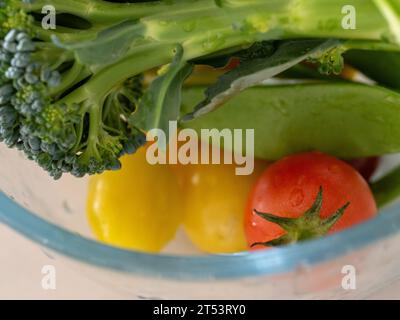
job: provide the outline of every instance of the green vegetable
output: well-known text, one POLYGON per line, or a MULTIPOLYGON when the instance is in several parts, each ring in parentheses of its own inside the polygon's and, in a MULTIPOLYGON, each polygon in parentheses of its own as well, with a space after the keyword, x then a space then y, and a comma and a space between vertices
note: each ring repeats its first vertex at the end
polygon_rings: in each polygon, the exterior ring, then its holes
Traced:
MULTIPOLYGON (((256 81, 248 81, 228 96, 232 97, 242 89, 290 68, 305 58, 318 65, 321 72, 340 72, 343 61, 342 52, 352 49, 400 52, 399 21, 400 4, 394 0, 353 0, 351 4, 357 8, 357 29, 345 31, 342 26, 342 8, 348 4, 347 0, 195 0, 133 1, 122 3, 99 0, 0 0, 0 139, 9 146, 21 149, 55 178, 67 172, 79 177, 120 167, 119 156, 133 152, 145 142, 144 133, 153 127, 164 128, 167 121, 176 118, 179 112, 180 90, 193 65, 204 63, 214 64, 226 61, 234 55, 246 60, 242 73, 247 81, 259 75, 256 66, 268 70, 256 81), (171 63, 169 69, 149 87, 142 99, 141 73, 171 63), (57 13, 57 29, 42 29, 42 8, 46 5, 53 5, 57 13)), ((369 105, 379 117, 373 97, 386 95, 397 102, 397 95, 379 88, 363 89, 364 99, 353 97, 349 103, 359 113, 358 102, 369 105)), ((328 84, 323 100, 318 91, 308 91, 310 101, 325 100, 338 86, 334 84, 328 84)), ((295 148, 291 146, 280 146, 277 139, 275 148, 266 145, 263 152, 276 148, 269 157, 273 158, 295 148)), ((361 149, 361 139, 343 147, 343 153, 369 153, 361 149), (356 152, 349 149, 357 145, 356 152)), ((288 88, 287 97, 305 99, 299 88, 288 88)), ((389 143, 374 152, 398 151, 398 145, 389 143)), ((234 81, 228 77, 217 85, 229 89, 234 81)), ((378 137, 367 143, 376 148, 378 137)), ((372 129, 383 126, 371 120, 372 129)), ((306 138, 311 135, 305 131, 306 138)), ((329 149, 339 148, 335 145, 329 149)))
MULTIPOLYGON (((400 94, 383 88, 350 83, 327 83, 280 86, 271 86, 254 88, 244 91, 220 108, 215 111, 195 120, 183 123, 182 125, 196 130, 216 128, 221 129, 227 128, 234 129, 255 129, 255 156, 266 160, 277 160, 287 155, 299 152, 317 150, 342 158, 350 158, 374 156, 400 151, 400 94)), ((191 106, 202 99, 202 88, 192 88, 184 91, 183 102, 183 112, 190 112, 191 106)))
POLYGON ((398 90, 400 89, 400 53, 394 52, 375 51, 357 50, 350 50, 345 56, 347 62, 381 85, 398 90))
POLYGON ((191 64, 182 61, 183 51, 181 47, 178 47, 176 57, 165 73, 153 81, 149 89, 142 98, 137 112, 130 118, 132 125, 135 125, 147 131, 157 127, 167 133, 170 121, 175 120, 179 117, 179 113, 181 104, 181 92, 183 83, 191 73, 193 68, 191 64))
MULTIPOLYGON (((271 56, 268 51, 268 56, 262 56, 243 62, 236 68, 222 76, 217 82, 206 90, 206 99, 198 104, 194 112, 186 116, 184 120, 189 120, 195 118, 212 111, 223 104, 237 94, 247 88, 260 84, 264 81, 275 76, 307 59, 319 58, 326 52, 341 45, 340 42, 333 40, 323 41, 313 40, 315 41, 289 42, 285 42, 279 46, 271 56)), ((334 61, 332 64, 336 63, 340 65, 337 69, 340 74, 343 65, 342 61, 338 62, 334 61)))
MULTIPOLYGON (((63 172, 69 172, 78 177, 101 172, 107 169, 120 169, 119 157, 123 154, 133 152, 146 141, 142 132, 127 125, 126 120, 135 109, 137 101, 141 94, 141 81, 134 73, 129 77, 122 78, 108 90, 103 89, 109 85, 107 79, 87 81, 94 74, 91 70, 75 58, 73 52, 58 47, 48 40, 52 34, 64 39, 84 40, 89 34, 98 31, 100 25, 111 25, 120 20, 123 12, 114 17, 115 12, 106 11, 112 4, 104 2, 95 2, 105 7, 94 7, 90 12, 86 10, 87 6, 80 1, 53 1, 45 4, 53 4, 58 10, 68 12, 84 18, 93 26, 89 29, 81 29, 81 25, 73 19, 64 21, 62 26, 53 31, 44 31, 32 15, 26 13, 31 10, 40 12, 45 2, 36 0, 33 4, 27 4, 20 1, 2 1, 0 10, 3 40, 0 44, 0 139, 10 147, 14 147, 24 151, 28 158, 34 160, 55 178, 60 178, 63 172)), ((141 4, 135 12, 131 11, 129 16, 148 10, 141 4)), ((113 72, 118 73, 127 68, 122 62, 113 72)))
POLYGON ((398 198, 400 194, 400 166, 390 172, 386 175, 377 181, 376 181, 371 184, 371 188, 375 198, 378 207, 380 208, 390 203, 398 198))

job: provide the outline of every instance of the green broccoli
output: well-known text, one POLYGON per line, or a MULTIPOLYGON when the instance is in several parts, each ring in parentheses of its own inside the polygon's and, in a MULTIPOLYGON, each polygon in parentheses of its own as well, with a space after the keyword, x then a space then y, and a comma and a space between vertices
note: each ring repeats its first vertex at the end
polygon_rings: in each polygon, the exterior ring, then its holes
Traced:
POLYGON ((395 0, 355 0, 351 2, 358 8, 358 30, 344 30, 341 25, 341 9, 347 2, 342 0, 218 0, 119 1, 87 0, 0 0, 0 140, 10 147, 18 148, 57 179, 64 173, 70 173, 78 177, 120 168, 119 158, 126 153, 132 153, 146 142, 145 132, 153 127, 162 126, 167 120, 176 120, 179 113, 181 85, 196 64, 212 64, 218 61, 227 61, 233 56, 242 57, 244 69, 220 79, 226 82, 207 92, 216 96, 207 97, 199 106, 204 109, 199 115, 211 110, 215 100, 238 81, 249 83, 239 89, 256 84, 252 75, 257 73, 257 68, 263 69, 265 78, 274 76, 303 61, 321 64, 320 71, 326 73, 340 73, 343 63, 342 53, 351 48, 396 51, 400 50, 398 11, 400 6, 395 0), (53 5, 57 13, 57 28, 46 30, 40 25, 43 18, 42 9, 45 5, 53 5), (146 91, 142 88, 141 73, 164 65, 170 65, 146 91), (388 9, 394 14, 388 16, 388 9))
MULTIPOLYGON (((0 107, 0 139, 10 147, 15 147, 25 152, 29 159, 34 160, 55 178, 60 178, 63 172, 69 172, 78 177, 88 174, 100 173, 105 170, 120 168, 119 157, 125 153, 131 153, 144 143, 144 135, 139 130, 129 127, 126 120, 135 109, 142 90, 140 76, 132 76, 114 85, 111 91, 90 92, 83 90, 73 96, 69 94, 85 83, 93 74, 89 69, 77 61, 72 52, 55 46, 52 42, 46 41, 48 36, 41 37, 43 30, 39 30, 33 15, 29 15, 22 9, 18 9, 19 3, 15 1, 7 1, 3 10, 6 14, 3 18, 2 32, 4 36, 0 50, 1 70, 0 107)), ((63 32, 62 36, 77 39, 92 31, 82 31, 71 26, 67 32, 63 32)))

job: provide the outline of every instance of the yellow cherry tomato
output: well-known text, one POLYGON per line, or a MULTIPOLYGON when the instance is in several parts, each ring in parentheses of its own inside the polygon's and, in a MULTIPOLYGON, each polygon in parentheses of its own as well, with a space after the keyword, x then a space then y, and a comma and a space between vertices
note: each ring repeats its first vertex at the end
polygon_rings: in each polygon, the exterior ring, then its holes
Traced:
POLYGON ((91 178, 89 185, 89 193, 87 207, 89 222, 97 238, 109 244, 131 249, 149 252, 158 252, 173 238, 183 218, 183 209, 180 186, 175 172, 169 165, 150 165, 146 160, 146 148, 141 148, 136 154, 122 157, 122 170, 113 172, 108 172, 91 178))
POLYGON ((184 228, 191 241, 200 249, 206 252, 213 253, 229 253, 243 251, 247 249, 244 230, 244 216, 247 199, 252 187, 267 165, 264 161, 256 161, 254 173, 248 176, 239 176, 235 174, 236 165, 194 165, 188 166, 182 171, 185 176, 185 196, 186 194, 185 209, 184 228))

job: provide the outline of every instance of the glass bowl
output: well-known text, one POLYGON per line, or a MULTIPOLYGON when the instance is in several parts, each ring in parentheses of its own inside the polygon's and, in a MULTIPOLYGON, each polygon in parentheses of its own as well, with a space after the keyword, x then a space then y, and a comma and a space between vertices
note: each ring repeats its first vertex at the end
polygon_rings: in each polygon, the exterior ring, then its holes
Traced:
MULTIPOLYGON (((163 254, 149 254, 121 249, 103 244, 93 239, 86 220, 85 207, 87 180, 65 177, 56 182, 17 151, 8 149, 2 145, 0 149, 0 221, 50 251, 59 259, 64 259, 88 276, 129 298, 156 299, 234 299, 327 298, 364 298, 400 278, 400 205, 395 204, 382 210, 377 218, 354 228, 325 238, 271 250, 225 255, 202 255, 192 247, 180 232, 163 254), (349 275, 354 286, 348 287, 349 275), (349 269, 356 273, 347 274, 349 269)), ((386 158, 379 174, 388 169, 400 157, 395 156, 386 158)))

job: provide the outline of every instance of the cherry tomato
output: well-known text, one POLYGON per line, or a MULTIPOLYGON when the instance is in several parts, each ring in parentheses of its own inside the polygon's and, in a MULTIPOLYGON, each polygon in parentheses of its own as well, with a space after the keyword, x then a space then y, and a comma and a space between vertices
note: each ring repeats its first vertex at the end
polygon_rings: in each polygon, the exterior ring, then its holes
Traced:
POLYGON ((239 176, 235 174, 236 165, 223 164, 193 165, 186 166, 180 169, 180 173, 185 175, 185 207, 184 230, 194 244, 201 250, 210 253, 229 253, 247 250, 246 240, 243 227, 244 219, 244 212, 246 205, 248 195, 252 187, 267 165, 265 161, 255 161, 255 171, 251 175, 243 176, 239 176))
MULTIPOLYGON (((289 233, 278 224, 268 221, 255 212, 268 213, 278 217, 297 219, 303 216, 308 209, 315 203, 320 191, 323 189, 322 206, 316 217, 320 222, 331 216, 340 209, 343 209, 342 216, 328 229, 327 233, 336 232, 362 222, 375 216, 377 212, 377 207, 369 187, 367 183, 359 173, 348 164, 342 161, 325 154, 317 152, 310 152, 287 157, 269 166, 256 183, 248 200, 245 221, 245 232, 249 247, 255 243, 264 243, 280 239, 289 233), (343 206, 349 202, 348 208, 343 206)), ((265 246, 257 245, 254 248, 262 248, 265 246)))
POLYGON ((181 186, 173 168, 167 165, 150 165, 146 160, 146 148, 140 148, 135 155, 123 156, 122 161, 122 169, 114 172, 106 172, 100 175, 91 177, 87 205, 87 211, 90 225, 96 236, 100 240, 110 244, 122 247, 149 252, 159 252, 174 236, 183 219, 183 206, 181 186))

